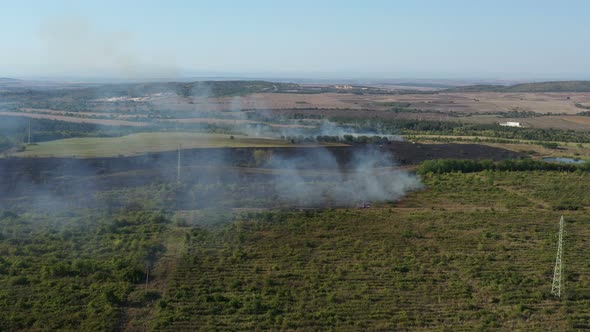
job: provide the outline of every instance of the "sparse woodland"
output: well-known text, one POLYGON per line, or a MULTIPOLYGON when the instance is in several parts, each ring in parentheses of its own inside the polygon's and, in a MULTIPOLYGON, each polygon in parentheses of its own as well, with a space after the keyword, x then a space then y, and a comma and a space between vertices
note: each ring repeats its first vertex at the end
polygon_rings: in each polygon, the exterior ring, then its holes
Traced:
POLYGON ((425 187, 398 202, 377 204, 369 209, 350 208, 237 212, 224 210, 176 211, 164 200, 175 192, 172 187, 143 187, 136 190, 101 192, 102 199, 121 200, 122 207, 109 212, 81 209, 47 215, 36 212, 3 211, 1 215, 0 250, 0 330, 68 329, 95 331, 130 327, 172 331, 225 329, 236 330, 269 329, 323 330, 466 329, 564 329, 588 328, 590 292, 589 268, 584 257, 590 248, 586 242, 590 220, 585 214, 590 198, 585 186, 590 179, 587 173, 554 171, 482 171, 473 173, 428 173, 423 176, 425 187), (559 215, 565 214, 568 232, 565 242, 565 296, 557 301, 550 293, 559 215))

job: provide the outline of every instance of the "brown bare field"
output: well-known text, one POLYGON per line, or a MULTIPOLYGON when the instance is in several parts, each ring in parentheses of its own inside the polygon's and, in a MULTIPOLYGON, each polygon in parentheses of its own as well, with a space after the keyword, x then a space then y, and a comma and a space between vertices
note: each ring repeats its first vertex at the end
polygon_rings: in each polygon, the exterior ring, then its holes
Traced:
MULTIPOLYGON (((426 94, 399 94, 376 95, 372 94, 362 95, 342 93, 302 94, 276 93, 260 93, 239 97, 233 97, 190 99, 195 107, 200 106, 210 110, 224 111, 240 109, 271 109, 276 110, 291 109, 345 109, 358 110, 362 109, 379 110, 385 110, 393 107, 387 103, 410 103, 409 108, 438 111, 452 111, 462 113, 477 113, 517 111, 530 111, 538 113, 575 114, 583 110, 575 107, 574 103, 590 104, 590 93, 504 93, 487 92, 483 93, 448 93, 426 94)), ((182 104, 180 100, 176 100, 178 104, 182 104)))
POLYGON ((559 114, 563 113, 568 114, 576 114, 582 110, 575 106, 575 103, 585 103, 590 101, 590 93, 463 93, 461 94, 444 94, 451 98, 454 102, 465 107, 466 110, 477 112, 520 111, 526 111, 545 114, 550 113, 559 114))
POLYGON ((432 93, 398 94, 393 92, 389 94, 324 93, 313 94, 291 93, 258 93, 242 96, 232 96, 212 98, 200 97, 182 97, 170 94, 159 94, 142 100, 132 114, 119 114, 127 107, 106 101, 100 102, 95 101, 83 112, 72 113, 61 110, 23 108, 21 116, 52 119, 66 121, 116 125, 145 126, 146 123, 125 120, 139 119, 151 110, 156 110, 162 114, 172 114, 172 121, 187 123, 213 123, 235 125, 247 123, 262 123, 276 127, 293 127, 288 124, 274 124, 243 119, 244 111, 257 112, 266 112, 275 116, 302 114, 307 116, 370 118, 389 120, 402 119, 409 119, 443 121, 455 121, 471 123, 495 123, 507 121, 518 121, 529 127, 581 130, 590 130, 590 119, 574 115, 585 110, 574 105, 577 104, 590 105, 590 93, 514 93, 492 92, 432 93), (544 116, 525 118, 502 118, 500 113, 515 112, 533 112, 544 116), (98 116, 111 118, 109 119, 91 119, 98 116), (392 112, 396 109, 402 108, 402 112, 392 112), (199 113, 198 117, 190 116, 194 113, 199 113), (187 112, 179 117, 178 112, 187 112))
POLYGON ((0 115, 13 116, 17 116, 33 118, 38 119, 44 119, 61 121, 79 123, 89 123, 102 125, 121 126, 128 126, 141 127, 146 126, 149 124, 144 122, 139 122, 120 120, 98 119, 85 118, 59 115, 45 114, 30 113, 22 112, 0 112, 0 115))
POLYGON ((192 111, 192 110, 209 111, 234 111, 244 109, 263 110, 270 109, 317 108, 344 108, 361 109, 360 105, 355 105, 354 102, 341 97, 346 96, 355 96, 351 94, 328 93, 320 94, 266 93, 259 93, 243 96, 224 97, 214 98, 182 97, 169 98, 152 101, 155 106, 160 105, 165 106, 169 109, 192 111))
POLYGON ((560 116, 562 117, 557 116, 553 118, 560 119, 562 119, 567 121, 579 124, 588 125, 590 125, 590 117, 580 116, 560 116))
POLYGON ((547 129, 550 128, 572 130, 590 130, 590 117, 576 116, 547 116, 541 117, 527 119, 523 119, 523 123, 528 126, 536 128, 543 128, 547 129))
POLYGON ((585 110, 575 106, 575 102, 590 106, 590 93, 455 93, 392 95, 365 95, 361 96, 346 94, 327 94, 315 95, 310 99, 306 99, 309 95, 302 95, 298 98, 305 100, 307 104, 288 105, 282 95, 277 94, 273 103, 273 94, 268 94, 268 104, 272 105, 273 113, 277 114, 300 114, 332 116, 341 116, 361 118, 400 119, 410 119, 444 121, 455 121, 471 123, 495 123, 509 121, 517 121, 528 127, 582 130, 590 130, 590 118, 574 115, 585 110), (500 118, 497 114, 511 111, 528 112, 534 112, 543 115, 548 113, 553 115, 530 118, 500 118), (422 110, 422 113, 398 113, 387 110, 393 108, 386 103, 411 104, 406 108, 422 110), (312 100, 321 100, 321 104, 314 104, 312 100), (337 99, 336 103, 330 104, 330 99, 337 99), (351 106, 341 110, 343 104, 351 106))
POLYGON ((461 117, 457 118, 449 117, 447 118, 439 114, 406 114, 410 117, 415 119, 430 120, 449 120, 466 123, 487 124, 510 121, 520 122, 522 126, 532 128, 572 130, 590 130, 590 117, 571 115, 557 115, 543 116, 528 118, 500 118, 495 115, 474 115, 466 117, 461 117))

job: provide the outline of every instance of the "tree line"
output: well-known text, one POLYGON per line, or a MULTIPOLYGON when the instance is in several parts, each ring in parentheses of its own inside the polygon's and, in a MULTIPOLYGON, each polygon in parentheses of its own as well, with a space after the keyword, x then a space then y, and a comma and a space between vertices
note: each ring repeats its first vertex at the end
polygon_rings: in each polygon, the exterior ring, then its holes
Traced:
POLYGON ((463 173, 470 173, 484 171, 550 171, 573 172, 579 171, 582 172, 590 172, 590 163, 576 164, 554 163, 535 160, 528 158, 516 160, 507 159, 503 161, 495 162, 491 160, 470 160, 450 159, 428 160, 423 162, 418 168, 417 173, 422 175, 430 173, 438 174, 458 172, 463 173))
POLYGON ((534 128, 518 128, 501 126, 498 124, 478 124, 447 121, 422 120, 414 119, 397 119, 393 120, 377 119, 364 119, 339 117, 332 120, 338 123, 355 126, 362 130, 378 130, 383 133, 402 134, 406 135, 419 134, 487 137, 505 139, 516 139, 540 141, 590 143, 590 132, 586 131, 534 128))

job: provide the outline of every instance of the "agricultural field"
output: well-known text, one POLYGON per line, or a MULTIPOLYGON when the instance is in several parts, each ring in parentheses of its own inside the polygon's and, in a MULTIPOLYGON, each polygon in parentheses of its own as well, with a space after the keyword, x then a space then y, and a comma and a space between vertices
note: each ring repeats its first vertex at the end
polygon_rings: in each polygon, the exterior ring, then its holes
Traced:
MULTIPOLYGON (((251 109, 316 109, 386 110, 394 106, 404 106, 425 111, 434 111, 453 112, 467 114, 507 112, 512 111, 528 111, 541 114, 549 113, 560 114, 575 114, 581 111, 575 104, 580 103, 590 103, 590 93, 569 93, 565 92, 557 93, 511 93, 489 92, 439 92, 435 93, 406 94, 362 95, 339 93, 327 93, 311 95, 284 94, 255 94, 241 98, 240 100, 244 108, 251 109)), ((227 97, 222 97, 214 104, 230 106, 233 102, 227 97)))
POLYGON ((82 158, 101 157, 132 156, 152 152, 174 151, 181 147, 182 149, 203 148, 242 147, 273 147, 296 146, 284 140, 233 135, 197 133, 179 132, 156 132, 152 133, 141 133, 118 137, 84 138, 74 138, 44 142, 28 145, 25 151, 15 153, 10 156, 17 157, 69 157, 73 156, 82 158))
POLYGON ((123 126, 134 126, 138 127, 147 126, 148 124, 144 122, 137 122, 121 120, 103 119, 95 119, 77 116, 71 116, 52 114, 46 114, 29 111, 27 112, 0 112, 0 116, 16 116, 35 119, 43 119, 55 121, 71 122, 76 123, 95 124, 100 125, 123 126))
POLYGON ((245 123, 255 124, 299 126, 298 121, 284 122, 294 116, 297 120, 340 117, 453 121, 478 124, 491 124, 508 121, 517 121, 530 128, 553 128, 565 130, 590 130, 590 123, 584 114, 590 106, 590 93, 582 82, 563 82, 560 86, 541 83, 521 86, 477 86, 469 87, 421 89, 414 87, 399 88, 374 86, 304 85, 254 81, 226 82, 156 83, 152 84, 108 85, 80 89, 64 86, 64 90, 39 91, 26 95, 13 92, 4 92, 0 108, 0 115, 7 115, 102 125, 143 127, 167 124, 161 122, 198 123, 238 126, 245 123))
MULTIPOLYGON (((468 121, 499 121, 497 115, 512 112, 529 112, 538 116, 548 115, 574 115, 584 111, 579 105, 590 105, 590 93, 571 92, 547 93, 516 93, 482 92, 398 94, 393 92, 388 94, 378 94, 361 95, 346 93, 325 93, 309 94, 287 93, 257 93, 241 96, 225 97, 193 98, 187 97, 171 100, 158 98, 141 101, 156 109, 161 109, 164 113, 172 111, 181 118, 189 118, 196 113, 209 113, 211 118, 215 118, 214 114, 241 111, 265 111, 269 110, 294 112, 323 111, 328 115, 331 110, 352 111, 364 111, 364 115, 376 112, 386 112, 394 108, 418 111, 424 116, 435 116, 442 113, 464 118, 468 121), (493 114, 497 117, 481 117, 487 114, 493 114)), ((73 121, 68 118, 80 116, 87 121, 98 121, 88 116, 99 116, 113 117, 120 121, 130 117, 144 117, 150 112, 140 106, 134 111, 121 108, 120 104, 111 105, 111 112, 102 107, 113 103, 105 100, 95 105, 89 105, 90 112, 74 112, 66 110, 49 110, 33 108, 22 108, 16 115, 43 118, 51 116, 73 121), (69 117, 62 114, 68 113, 69 117)), ((568 128, 563 124, 556 123, 558 127, 568 128)), ((529 125, 538 126, 533 120, 529 125)), ((121 121, 120 125, 130 125, 121 121)), ((413 114, 414 119, 421 115, 413 114)))

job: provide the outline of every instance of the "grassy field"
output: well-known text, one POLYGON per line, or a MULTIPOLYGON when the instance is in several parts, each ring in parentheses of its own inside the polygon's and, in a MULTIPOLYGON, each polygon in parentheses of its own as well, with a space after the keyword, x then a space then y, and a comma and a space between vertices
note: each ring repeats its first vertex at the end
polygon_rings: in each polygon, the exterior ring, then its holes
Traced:
POLYGON ((377 206, 367 210, 345 209, 319 211, 254 213, 238 218, 237 222, 222 231, 188 228, 182 245, 165 269, 166 281, 161 302, 154 308, 157 330, 220 329, 239 330, 266 329, 302 330, 395 330, 406 329, 429 330, 563 330, 590 327, 590 266, 584 258, 590 249, 588 242, 590 219, 583 211, 555 211, 554 207, 565 200, 582 208, 590 206, 590 197, 582 184, 590 180, 588 175, 542 172, 482 173, 475 174, 454 174, 436 175, 426 179, 427 190, 414 193, 399 203, 377 206), (559 217, 563 213, 567 221, 564 296, 560 301, 550 294, 559 217))
POLYGON ((104 138, 75 138, 44 142, 27 146, 25 151, 12 154, 19 157, 69 157, 73 156, 82 158, 95 157, 130 156, 151 152, 172 151, 177 149, 180 144, 183 149, 200 148, 247 147, 290 147, 295 145, 283 140, 235 135, 233 140, 226 134, 213 134, 178 132, 155 132, 151 133, 139 133, 120 137, 104 138))
POLYGON ((590 265, 586 258, 590 248, 590 218, 585 211, 590 207, 589 174, 550 172, 487 172, 429 175, 424 178, 425 189, 414 192, 399 202, 375 204, 369 209, 347 208, 316 210, 293 210, 245 209, 236 214, 227 209, 205 209, 162 215, 138 210, 138 206, 174 208, 166 201, 180 193, 174 186, 162 185, 103 192, 127 208, 93 213, 82 209, 56 215, 0 212, 0 330, 111 330, 115 329, 172 331, 195 330, 375 330, 570 330, 590 328, 590 265), (563 213, 566 223, 563 295, 560 300, 550 294, 559 218, 563 213), (152 263, 146 287, 146 262, 152 263))
POLYGON ((51 114, 45 114, 22 112, 0 112, 0 117, 1 115, 8 116, 15 116, 31 118, 36 119, 43 119, 59 121, 79 123, 84 123, 100 125, 121 126, 143 127, 148 125, 148 123, 142 122, 128 121, 122 120, 100 119, 85 118, 79 117, 61 115, 51 114))

